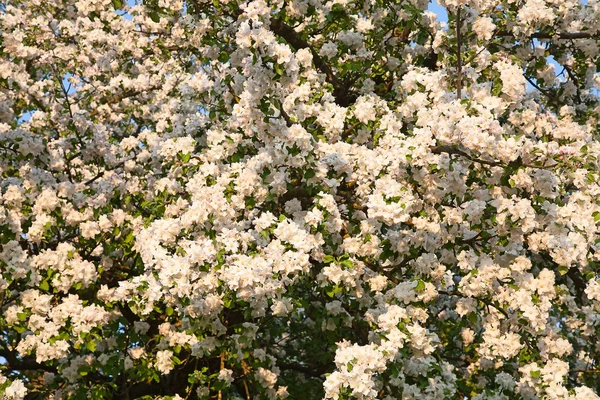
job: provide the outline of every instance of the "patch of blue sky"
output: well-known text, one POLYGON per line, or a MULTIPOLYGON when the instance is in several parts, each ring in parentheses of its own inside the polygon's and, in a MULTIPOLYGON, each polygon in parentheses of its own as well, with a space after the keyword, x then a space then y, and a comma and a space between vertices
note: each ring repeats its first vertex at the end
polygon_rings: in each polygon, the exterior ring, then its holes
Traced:
MULTIPOLYGON (((127 20, 132 20, 133 18, 133 16, 125 10, 119 9, 115 9, 115 12, 127 20)), ((136 0, 126 0, 126 4, 130 7, 132 7, 136 5, 137 4, 136 0)))
POLYGON ((31 118, 33 114, 33 112, 32 111, 28 111, 24 113, 17 119, 17 124, 19 125, 28 122, 31 118))
POLYGON ((448 14, 446 9, 438 4, 436 0, 434 0, 429 3, 428 10, 435 13, 437 15, 439 23, 440 22, 446 22, 447 24, 448 18, 448 14))
POLYGON ((71 83, 69 79, 70 78, 74 76, 72 73, 67 72, 64 77, 63 76, 62 83, 64 88, 67 92, 70 95, 74 94, 77 90, 76 86, 71 83))

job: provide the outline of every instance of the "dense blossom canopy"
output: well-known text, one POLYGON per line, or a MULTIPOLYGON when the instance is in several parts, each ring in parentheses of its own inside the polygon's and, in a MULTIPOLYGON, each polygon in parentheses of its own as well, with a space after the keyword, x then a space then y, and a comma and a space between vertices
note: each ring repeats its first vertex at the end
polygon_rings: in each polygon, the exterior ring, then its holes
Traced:
POLYGON ((600 4, 599 0, 440 0, 449 22, 440 22, 425 0, 143 0, 7 0, 0 9, 0 391, 9 399, 236 399, 512 399, 600 400, 600 97, 600 4))

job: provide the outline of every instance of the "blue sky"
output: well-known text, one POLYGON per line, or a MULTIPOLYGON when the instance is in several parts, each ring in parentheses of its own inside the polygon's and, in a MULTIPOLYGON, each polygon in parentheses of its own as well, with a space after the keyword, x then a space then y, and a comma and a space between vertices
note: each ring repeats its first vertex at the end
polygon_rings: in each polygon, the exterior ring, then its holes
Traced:
POLYGON ((435 1, 430 2, 428 9, 438 15, 438 21, 443 22, 447 22, 448 20, 447 16, 447 12, 445 8, 440 6, 437 2, 437 1, 433 0, 435 1))

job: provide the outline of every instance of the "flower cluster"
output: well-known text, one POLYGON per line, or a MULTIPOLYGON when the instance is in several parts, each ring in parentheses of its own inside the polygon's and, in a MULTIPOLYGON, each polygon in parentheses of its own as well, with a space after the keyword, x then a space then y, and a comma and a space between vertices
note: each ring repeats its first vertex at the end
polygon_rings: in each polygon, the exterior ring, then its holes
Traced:
POLYGON ((8 399, 150 398, 161 399, 450 399, 599 400, 600 309, 600 2, 593 0, 439 0, 448 13, 448 22, 439 22, 423 0, 393 2, 227 0, 223 1, 7 0, 0 14, 0 393, 8 399))

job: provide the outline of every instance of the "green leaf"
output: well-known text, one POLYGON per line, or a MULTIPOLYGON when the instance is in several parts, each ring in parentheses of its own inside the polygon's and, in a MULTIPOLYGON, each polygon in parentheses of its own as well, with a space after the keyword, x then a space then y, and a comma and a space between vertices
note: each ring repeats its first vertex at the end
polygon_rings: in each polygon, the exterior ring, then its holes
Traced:
POLYGON ((541 371, 539 370, 534 370, 536 371, 531 371, 530 374, 532 378, 536 379, 540 377, 541 375, 541 371))
POLYGON ((274 65, 274 69, 276 73, 280 76, 283 76, 285 71, 282 65, 277 63, 274 65))
POLYGON ((569 267, 561 265, 558 266, 558 270, 560 274, 560 275, 564 275, 568 273, 569 267))
POLYGON ((49 290, 49 285, 47 280, 45 280, 40 283, 39 288, 40 290, 47 291, 49 290))
POLYGON ((314 170, 312 169, 307 169, 304 174, 304 178, 306 179, 310 179, 313 178, 316 174, 314 170))
POLYGON ((336 294, 341 292, 342 290, 342 289, 339 285, 335 285, 330 289, 326 291, 326 294, 331 298, 335 297, 336 294))
POLYGON ((78 368, 78 372, 80 376, 87 376, 90 371, 90 367, 87 365, 83 365, 78 368))
POLYGON ((330 255, 325 255, 323 259, 323 263, 327 264, 331 263, 335 261, 335 259, 334 257, 330 255))
POLYGON ((473 324, 477 324, 478 318, 476 313, 474 312, 470 312, 472 313, 469 313, 467 317, 468 317, 469 321, 473 324))
POLYGON ((219 265, 222 265, 224 262, 224 258, 225 250, 220 250, 216 255, 216 259, 219 265))
POLYGON ((502 87, 501 83, 495 82, 495 83, 493 87, 491 92, 493 96, 498 96, 500 95, 502 91, 502 87))
POLYGON ((132 243, 134 239, 134 236, 133 231, 130 230, 123 240, 124 243, 127 244, 132 243))
POLYGON ((585 276, 586 281, 591 281, 589 280, 595 279, 596 274, 594 272, 590 271, 591 272, 588 272, 585 276))
POLYGON ((218 60, 223 63, 227 63, 225 62, 229 61, 229 55, 228 53, 224 51, 219 55, 218 60))
POLYGON ((592 214, 594 218, 594 221, 596 222, 600 221, 600 212, 596 211, 592 214))
POLYGON ((251 209, 255 207, 256 205, 256 200, 254 197, 250 196, 247 196, 244 198, 246 210, 247 209, 251 209))
POLYGON ((92 352, 96 352, 95 351, 97 347, 97 342, 94 340, 89 340, 88 342, 87 340, 86 347, 87 349, 92 352))
POLYGON ((169 317, 170 316, 172 315, 174 311, 172 307, 170 307, 170 306, 166 308, 166 313, 169 317))
POLYGON ((426 286, 424 281, 420 280, 417 281, 417 286, 415 287, 415 291, 420 291, 424 290, 426 286))
POLYGON ((153 22, 158 23, 160 21, 160 17, 157 11, 155 10, 154 10, 149 13, 149 15, 150 17, 153 22))

